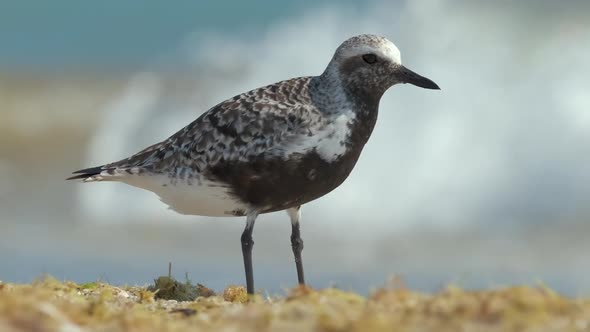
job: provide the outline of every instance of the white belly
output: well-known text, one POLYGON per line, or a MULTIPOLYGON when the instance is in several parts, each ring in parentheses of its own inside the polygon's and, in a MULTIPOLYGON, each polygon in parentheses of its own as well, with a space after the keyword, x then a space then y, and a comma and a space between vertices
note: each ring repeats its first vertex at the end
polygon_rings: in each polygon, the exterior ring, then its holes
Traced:
POLYGON ((170 178, 166 175, 136 175, 118 179, 118 180, 127 184, 154 192, 171 209, 179 213, 187 215, 212 216, 226 216, 245 215, 248 211, 248 205, 240 202, 229 193, 228 189, 225 185, 204 180, 200 181, 190 181, 170 178))

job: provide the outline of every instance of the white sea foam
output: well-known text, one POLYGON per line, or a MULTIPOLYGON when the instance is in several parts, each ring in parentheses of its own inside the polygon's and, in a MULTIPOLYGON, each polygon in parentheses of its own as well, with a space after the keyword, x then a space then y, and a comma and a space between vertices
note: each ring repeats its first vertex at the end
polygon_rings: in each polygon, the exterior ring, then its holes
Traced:
MULTIPOLYGON (((450 1, 412 1, 400 9, 384 2, 357 14, 333 8, 312 12, 270 26, 265 33, 243 40, 221 35, 200 38, 186 64, 199 83, 190 105, 172 106, 148 85, 144 88, 134 80, 120 98, 104 110, 104 119, 89 150, 89 165, 116 160, 168 136, 214 104, 243 91, 290 77, 319 74, 329 61, 336 46, 353 34, 372 33, 386 36, 404 50, 404 65, 430 78, 441 86, 443 93, 434 93, 410 86, 395 86, 383 97, 377 126, 356 168, 346 182, 332 193, 304 207, 305 220, 336 225, 347 224, 348 228, 383 231, 386 227, 429 224, 456 225, 477 222, 535 222, 539 219, 561 219, 590 212, 587 204, 580 204, 589 195, 590 134, 587 115, 590 105, 585 78, 589 77, 590 45, 579 42, 580 38, 590 34, 589 24, 566 11, 541 10, 530 16, 528 8, 516 7, 510 14, 490 4, 483 15, 479 6, 458 6, 450 1), (240 73, 216 77, 219 71, 240 73)), ((153 219, 173 215, 149 193, 119 184, 99 184, 80 188, 82 211, 96 220, 118 220, 121 216, 142 215, 153 219)), ((275 219, 285 219, 284 214, 277 214, 275 219)))

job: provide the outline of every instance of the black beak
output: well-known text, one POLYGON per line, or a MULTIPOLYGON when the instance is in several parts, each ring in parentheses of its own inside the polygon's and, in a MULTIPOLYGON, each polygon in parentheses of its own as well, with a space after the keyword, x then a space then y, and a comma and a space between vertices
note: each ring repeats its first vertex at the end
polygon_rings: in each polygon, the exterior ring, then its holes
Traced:
POLYGON ((397 75, 400 79, 400 83, 409 83, 414 85, 420 87, 428 89, 436 89, 440 90, 439 86, 431 80, 418 74, 407 68, 403 66, 399 66, 397 73, 397 75))

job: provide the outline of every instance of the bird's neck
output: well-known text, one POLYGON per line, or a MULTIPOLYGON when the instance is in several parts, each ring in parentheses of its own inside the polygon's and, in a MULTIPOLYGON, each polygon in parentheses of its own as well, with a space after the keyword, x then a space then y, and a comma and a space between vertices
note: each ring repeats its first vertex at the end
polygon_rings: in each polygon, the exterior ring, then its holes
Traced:
POLYGON ((339 77, 327 71, 319 76, 313 77, 310 83, 310 93, 312 101, 316 107, 327 115, 337 115, 343 112, 347 112, 351 110, 353 106, 341 84, 339 77))
POLYGON ((328 113, 337 112, 343 109, 352 109, 356 112, 374 112, 376 117, 380 100, 384 92, 368 87, 360 82, 346 81, 341 78, 338 71, 329 66, 321 75, 313 78, 311 83, 312 87, 312 98, 318 106, 328 113))
POLYGON ((328 68, 323 74, 312 79, 311 84, 312 99, 319 109, 329 114, 337 115, 342 112, 349 112, 352 110, 355 114, 354 120, 350 125, 355 128, 351 132, 350 143, 364 145, 367 141, 373 130, 377 119, 379 102, 384 92, 368 90, 353 84, 347 84, 343 82, 335 70, 328 68))

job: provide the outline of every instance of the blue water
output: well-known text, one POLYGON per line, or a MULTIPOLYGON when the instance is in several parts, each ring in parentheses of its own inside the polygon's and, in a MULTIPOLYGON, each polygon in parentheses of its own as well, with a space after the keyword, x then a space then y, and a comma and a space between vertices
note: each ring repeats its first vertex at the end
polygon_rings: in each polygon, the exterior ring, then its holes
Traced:
POLYGON ((0 68, 16 71, 52 71, 84 69, 123 69, 127 71, 142 69, 145 64, 169 50, 174 49, 190 35, 196 33, 196 38, 207 32, 217 34, 250 37, 262 33, 267 26, 275 22, 299 15, 312 8, 320 8, 334 3, 340 7, 361 8, 365 2, 324 0, 315 1, 309 0, 283 2, 270 0, 248 1, 201 1, 181 0, 172 2, 158 1, 121 1, 111 0, 91 2, 82 2, 73 0, 37 1, 13 1, 0 2, 0 68))
MULTIPOLYGON (((398 276, 408 288, 432 293, 451 284, 470 289, 489 288, 522 284, 533 285, 540 282, 563 294, 574 296, 589 295, 590 285, 587 279, 588 270, 585 264, 587 245, 583 235, 571 233, 577 230, 583 233, 586 228, 571 228, 568 233, 548 232, 536 233, 530 229, 511 235, 499 232, 462 232, 458 230, 452 233, 411 232, 384 234, 380 237, 350 239, 328 233, 308 223, 302 231, 306 247, 303 256, 307 281, 311 286, 319 288, 334 286, 366 294, 384 285, 391 276, 398 276), (561 243, 560 238, 568 238, 568 243, 561 243)), ((47 273, 60 280, 72 280, 80 283, 99 280, 119 285, 142 285, 150 283, 159 276, 167 274, 168 263, 173 262, 173 276, 182 281, 187 274, 191 281, 201 283, 215 290, 221 290, 230 284, 244 284, 243 264, 239 241, 242 223, 195 223, 189 225, 173 224, 168 227, 147 227, 139 225, 127 227, 73 226, 46 225, 6 229, 7 234, 0 235, 0 281, 27 283, 47 273)), ((254 269, 256 287, 272 294, 279 294, 296 284, 296 273, 288 237, 289 228, 287 223, 273 224, 261 222, 255 234, 254 269)))

